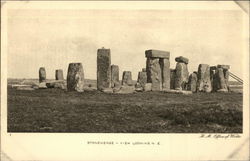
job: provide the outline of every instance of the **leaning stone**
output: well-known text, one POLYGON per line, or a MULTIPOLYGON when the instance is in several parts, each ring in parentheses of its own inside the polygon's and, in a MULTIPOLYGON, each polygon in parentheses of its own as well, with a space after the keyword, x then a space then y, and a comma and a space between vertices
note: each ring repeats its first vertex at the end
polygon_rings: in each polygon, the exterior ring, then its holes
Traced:
POLYGON ((217 68, 216 73, 216 82, 215 82, 217 85, 217 91, 221 89, 227 90, 228 91, 227 85, 225 79, 224 73, 222 68, 217 68))
POLYGON ((170 69, 170 89, 174 89, 175 87, 175 69, 170 69))
POLYGON ((41 82, 45 82, 46 80, 46 71, 44 67, 40 67, 39 72, 39 80, 40 84, 41 82))
POLYGON ((98 49, 97 54, 97 89, 100 90, 104 89, 105 88, 110 88, 111 86, 111 58, 110 49, 106 49, 102 48, 103 49, 98 49))
POLYGON ((162 77, 162 89, 165 90, 169 90, 170 88, 170 63, 169 59, 166 59, 160 58, 159 61, 161 67, 162 77))
POLYGON ((197 78, 198 76, 197 87, 197 91, 202 92, 210 92, 212 91, 212 87, 210 77, 210 69, 209 65, 205 64, 200 64, 198 68, 198 73, 197 78))
POLYGON ((164 58, 169 59, 170 55, 170 52, 166 51, 156 50, 150 49, 152 50, 146 50, 145 52, 145 56, 148 58, 164 58))
POLYGON ((115 83, 120 83, 119 80, 119 66, 117 65, 111 65, 111 86, 112 88, 115 87, 115 83))
POLYGON ((63 75, 63 70, 61 69, 59 69, 55 71, 55 76, 56 80, 64 80, 63 75))
POLYGON ((144 87, 144 86, 147 82, 147 73, 145 72, 139 72, 138 75, 137 83, 138 83, 142 86, 140 87, 144 87))
POLYGON ((189 63, 189 59, 182 56, 178 56, 180 57, 176 57, 175 60, 177 62, 188 64, 189 63))
POLYGON ((230 65, 217 65, 217 68, 228 69, 226 70, 230 69, 230 65))
POLYGON ((143 90, 147 92, 148 91, 152 91, 152 83, 146 83, 143 90))
POLYGON ((147 65, 147 83, 152 83, 152 91, 161 91, 162 89, 162 76, 161 67, 159 62, 159 58, 147 58, 146 67, 147 65))
POLYGON ((197 84, 197 74, 196 73, 192 73, 191 75, 190 73, 188 85, 188 90, 194 92, 196 92, 197 84))
POLYGON ((189 75, 187 64, 178 62, 176 65, 175 74, 175 89, 178 90, 182 90, 186 89, 188 81, 189 75))
POLYGON ((124 86, 125 85, 132 86, 133 84, 132 78, 132 74, 131 71, 125 71, 123 72, 122 81, 122 85, 124 86))
POLYGON ((67 82, 67 90, 70 91, 74 91, 83 92, 84 90, 83 91, 84 85, 84 73, 83 68, 81 63, 70 63, 68 67, 67 82))

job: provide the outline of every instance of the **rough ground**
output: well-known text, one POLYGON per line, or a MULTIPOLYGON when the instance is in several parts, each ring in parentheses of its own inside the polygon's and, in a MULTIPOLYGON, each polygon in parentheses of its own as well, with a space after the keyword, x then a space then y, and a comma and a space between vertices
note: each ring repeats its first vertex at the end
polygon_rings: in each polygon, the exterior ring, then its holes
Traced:
POLYGON ((68 92, 58 89, 45 89, 30 91, 19 91, 8 87, 8 132, 70 132, 93 133, 226 133, 242 133, 242 94, 238 93, 209 93, 211 94, 202 93, 190 95, 183 95, 170 93, 154 92, 150 92, 130 94, 107 94, 96 91, 90 91, 82 93, 72 92, 68 92))

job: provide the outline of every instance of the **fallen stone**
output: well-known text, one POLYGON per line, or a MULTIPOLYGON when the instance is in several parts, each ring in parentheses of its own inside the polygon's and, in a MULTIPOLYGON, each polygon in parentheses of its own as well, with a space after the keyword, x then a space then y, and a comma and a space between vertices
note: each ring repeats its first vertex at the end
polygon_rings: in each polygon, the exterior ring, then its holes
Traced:
POLYGON ((105 88, 110 88, 111 86, 111 56, 110 49, 106 49, 102 48, 103 49, 98 49, 97 54, 97 89, 100 90, 104 89, 105 88))
POLYGON ((170 63, 169 59, 166 59, 160 58, 159 61, 161 69, 162 75, 162 89, 169 90, 170 88, 170 63))
POLYGON ((122 86, 119 91, 114 91, 114 93, 121 94, 125 94, 134 93, 135 91, 135 87, 133 86, 122 86))
POLYGON ((143 90, 147 92, 148 91, 152 91, 152 83, 146 83, 143 90))
POLYGON ((111 88, 103 88, 101 91, 105 93, 113 93, 113 89, 111 88))
POLYGON ((67 82, 67 90, 70 91, 74 91, 83 92, 84 90, 83 91, 84 85, 84 73, 83 68, 81 63, 70 63, 68 67, 67 82))
POLYGON ((191 75, 190 73, 188 84, 188 90, 194 92, 196 92, 197 88, 197 74, 196 73, 192 73, 191 75))
POLYGON ((46 83, 47 88, 53 88, 66 89, 66 83, 63 81, 60 81, 56 82, 50 82, 46 83))
POLYGON ((132 78, 132 74, 131 71, 125 71, 123 72, 122 81, 122 85, 125 86, 125 85, 132 86, 133 84, 132 78))
POLYGON ((46 71, 44 67, 40 67, 39 72, 39 82, 45 82, 46 80, 46 71))
POLYGON ((15 89, 20 90, 24 90, 28 91, 35 90, 35 89, 31 87, 26 87, 28 86, 24 87, 20 86, 15 89))
POLYGON ((188 80, 189 78, 189 74, 187 64, 178 62, 176 65, 175 74, 175 89, 178 90, 183 90, 187 89, 188 80))
POLYGON ((147 58, 146 66, 147 72, 147 83, 152 83, 152 91, 161 91, 162 89, 162 76, 161 67, 159 62, 159 58, 147 58))
POLYGON ((220 89, 218 90, 217 91, 217 92, 222 93, 228 93, 228 90, 226 89, 220 89))
POLYGON ((120 83, 119 80, 119 66, 117 65, 111 65, 111 86, 112 88, 116 86, 115 85, 116 83, 120 83))
POLYGON ((176 57, 175 60, 176 62, 188 64, 189 63, 189 59, 182 56, 178 56, 180 57, 176 57))
POLYGON ((205 64, 200 64, 198 68, 198 76, 197 74, 198 79, 197 84, 197 91, 202 92, 211 92, 212 90, 212 86, 210 78, 210 69, 209 65, 205 64))
POLYGON ((145 52, 145 56, 148 58, 164 58, 169 59, 170 55, 170 52, 166 51, 156 50, 150 49, 152 50, 146 50, 145 52))
POLYGON ((46 82, 41 82, 40 84, 39 82, 38 88, 41 89, 47 89, 46 82))
POLYGON ((230 69, 230 65, 217 65, 217 68, 228 69, 226 70, 230 69))
POLYGON ((136 90, 134 91, 139 92, 143 92, 143 88, 142 87, 138 87, 134 89, 136 90))
POLYGON ((166 93, 170 93, 181 94, 188 95, 192 94, 192 91, 178 90, 174 90, 170 89, 172 90, 164 90, 162 91, 166 93))
POLYGON ((59 69, 55 71, 55 76, 56 80, 64 80, 63 75, 63 70, 61 69, 59 69))

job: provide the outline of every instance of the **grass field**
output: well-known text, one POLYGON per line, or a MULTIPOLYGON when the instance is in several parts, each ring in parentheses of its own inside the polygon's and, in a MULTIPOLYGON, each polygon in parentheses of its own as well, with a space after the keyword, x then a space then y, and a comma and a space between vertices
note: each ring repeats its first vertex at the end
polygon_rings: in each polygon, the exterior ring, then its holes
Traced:
POLYGON ((87 91, 83 93, 72 92, 68 92, 58 89, 45 89, 30 91, 20 91, 12 88, 8 88, 8 132, 70 132, 93 133, 242 133, 242 93, 199 93, 190 95, 186 95, 158 92, 147 92, 131 94, 109 94, 96 91, 87 91))

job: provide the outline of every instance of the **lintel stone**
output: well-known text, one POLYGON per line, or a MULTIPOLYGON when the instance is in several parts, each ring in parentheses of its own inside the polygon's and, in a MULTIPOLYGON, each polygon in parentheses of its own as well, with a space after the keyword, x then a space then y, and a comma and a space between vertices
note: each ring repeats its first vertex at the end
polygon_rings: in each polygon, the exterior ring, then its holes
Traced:
POLYGON ((161 58, 169 59, 170 57, 170 52, 166 51, 156 50, 150 49, 152 50, 147 50, 145 51, 145 55, 148 59, 148 57, 161 58))

